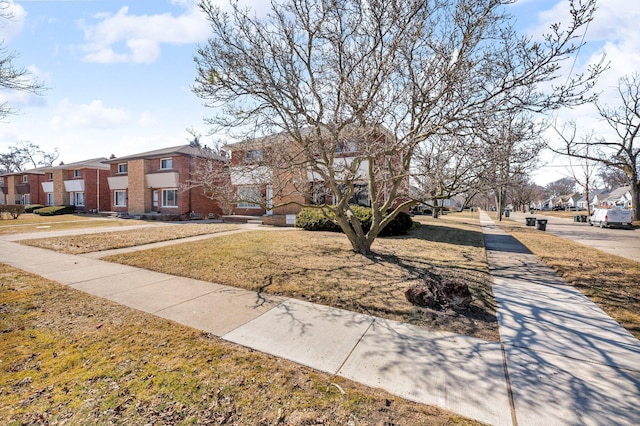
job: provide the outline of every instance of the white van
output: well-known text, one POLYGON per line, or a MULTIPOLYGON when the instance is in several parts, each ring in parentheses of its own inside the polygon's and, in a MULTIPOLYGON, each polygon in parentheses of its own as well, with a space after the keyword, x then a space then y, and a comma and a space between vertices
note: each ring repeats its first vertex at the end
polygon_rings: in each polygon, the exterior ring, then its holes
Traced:
POLYGON ((591 226, 598 225, 602 228, 605 227, 617 227, 632 228, 632 211, 628 209, 606 208, 595 208, 589 219, 589 223, 591 226))

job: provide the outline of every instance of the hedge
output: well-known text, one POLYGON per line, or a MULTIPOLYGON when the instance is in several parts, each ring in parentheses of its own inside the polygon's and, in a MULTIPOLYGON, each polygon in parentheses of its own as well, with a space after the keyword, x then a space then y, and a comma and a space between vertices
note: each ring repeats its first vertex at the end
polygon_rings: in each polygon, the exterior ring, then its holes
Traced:
POLYGON ((17 219, 25 210, 25 205, 0 205, 0 219, 10 218, 17 219))
POLYGON ((43 216, 50 216, 59 215, 70 214, 75 212, 76 208, 75 206, 50 206, 35 210, 34 213, 43 216))
POLYGON ((24 212, 27 213, 33 213, 34 211, 45 207, 44 205, 38 204, 33 204, 29 205, 26 205, 24 209, 24 212))
MULTIPOLYGON (((306 207, 297 215, 295 226, 310 231, 343 232, 333 218, 335 217, 332 211, 327 208, 316 208, 306 207)), ((385 236, 404 235, 413 225, 413 221, 407 213, 401 212, 380 232, 379 236, 385 236)), ((372 212, 370 208, 361 206, 354 205, 350 207, 362 225, 364 232, 368 232, 371 225, 372 212)))

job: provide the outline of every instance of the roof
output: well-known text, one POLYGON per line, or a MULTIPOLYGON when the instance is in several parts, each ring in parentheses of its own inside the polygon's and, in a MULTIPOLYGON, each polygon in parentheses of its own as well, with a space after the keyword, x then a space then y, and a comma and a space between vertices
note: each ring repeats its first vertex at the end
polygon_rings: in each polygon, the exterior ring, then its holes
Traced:
POLYGON ((27 170, 19 171, 14 172, 0 173, 0 176, 13 176, 18 175, 33 174, 42 175, 44 174, 43 169, 44 171, 45 167, 39 167, 31 169, 27 170))
POLYGON ((612 191, 606 199, 609 200, 618 200, 622 198, 626 193, 631 191, 631 187, 629 186, 624 186, 616 189, 612 191))
POLYGON ((43 167, 42 170, 46 172, 57 170, 66 170, 86 168, 105 169, 109 169, 109 166, 105 165, 103 161, 107 160, 104 156, 99 158, 91 159, 75 162, 73 163, 61 164, 57 166, 43 167))
MULTIPOLYGON (((125 156, 108 159, 104 159, 103 163, 110 164, 119 163, 126 161, 140 159, 148 159, 161 158, 174 155, 181 155, 201 157, 209 156, 203 152, 203 148, 186 144, 187 145, 174 146, 125 156)), ((215 159, 226 160, 224 157, 219 156, 215 159)))

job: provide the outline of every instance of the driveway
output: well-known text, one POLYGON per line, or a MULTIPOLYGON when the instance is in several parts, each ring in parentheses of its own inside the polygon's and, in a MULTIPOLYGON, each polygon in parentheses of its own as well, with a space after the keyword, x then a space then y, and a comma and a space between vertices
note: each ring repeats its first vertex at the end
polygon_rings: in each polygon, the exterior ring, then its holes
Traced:
MULTIPOLYGON (((534 217, 548 220, 546 231, 555 235, 586 245, 590 246, 602 251, 640 262, 640 230, 636 229, 632 230, 601 228, 594 226, 589 226, 588 223, 574 222, 570 219, 535 214, 534 217)), ((525 217, 532 217, 532 215, 518 212, 511 212, 510 218, 515 220, 521 223, 525 223, 525 217)))

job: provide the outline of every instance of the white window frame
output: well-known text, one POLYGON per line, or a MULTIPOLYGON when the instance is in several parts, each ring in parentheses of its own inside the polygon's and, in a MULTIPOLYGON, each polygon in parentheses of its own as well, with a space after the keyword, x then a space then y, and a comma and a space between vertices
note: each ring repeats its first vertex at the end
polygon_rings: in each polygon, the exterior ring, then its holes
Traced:
POLYGON ((128 173, 128 163, 119 163, 117 166, 117 173, 120 174, 124 174, 128 173))
POLYGON ((47 205, 49 205, 50 206, 55 204, 54 201, 54 194, 52 193, 48 193, 46 194, 47 198, 47 205))
POLYGON ((165 208, 178 208, 178 189, 176 188, 169 188, 167 189, 162 189, 162 207, 165 208), (174 203, 176 204, 168 204, 167 202, 169 201, 168 194, 171 194, 169 193, 174 193, 174 203))
POLYGON ((257 161, 261 161, 263 158, 263 154, 261 149, 250 149, 252 150, 247 150, 245 154, 245 160, 248 162, 257 161))
POLYGON ((169 169, 173 169, 172 158, 170 157, 168 158, 164 158, 160 159, 160 169, 164 169, 162 170, 169 169))
POLYGON ((52 181, 53 179, 53 172, 48 172, 47 175, 47 180, 52 181))
POLYGON ((28 175, 23 175, 22 178, 22 183, 28 183, 28 175))
POLYGON ((84 192, 75 192, 74 195, 74 205, 77 206, 85 206, 84 192))
POLYGON ((73 173, 73 177, 75 178, 79 178, 82 177, 81 169, 74 169, 73 173))
POLYGON ((113 203, 114 201, 114 207, 126 207, 127 205, 127 200, 126 191, 124 190, 115 190, 114 193, 113 203), (119 198, 121 198, 120 202, 122 203, 118 204, 119 200, 119 198))
MULTIPOLYGON (((238 194, 239 199, 253 197, 257 195, 260 200, 262 197, 262 191, 260 186, 254 186, 241 186, 237 188, 238 194), (253 191, 253 194, 249 193, 253 191), (245 194, 241 193, 245 192, 245 194)), ((238 208, 253 209, 260 209, 262 206, 259 204, 252 203, 247 201, 239 201, 237 205, 238 208)))

